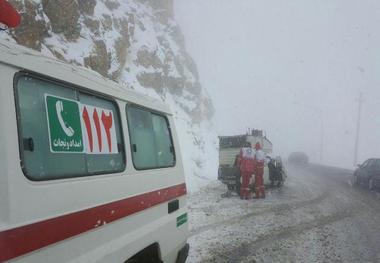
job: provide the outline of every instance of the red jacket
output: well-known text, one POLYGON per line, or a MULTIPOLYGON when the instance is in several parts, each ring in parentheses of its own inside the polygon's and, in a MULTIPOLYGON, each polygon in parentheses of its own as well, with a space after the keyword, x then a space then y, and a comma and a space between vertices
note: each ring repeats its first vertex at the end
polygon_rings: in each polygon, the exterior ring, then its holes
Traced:
POLYGON ((248 172, 253 173, 255 170, 255 164, 254 160, 255 152, 251 147, 243 147, 240 151, 239 157, 240 163, 239 162, 239 167, 242 172, 248 172))

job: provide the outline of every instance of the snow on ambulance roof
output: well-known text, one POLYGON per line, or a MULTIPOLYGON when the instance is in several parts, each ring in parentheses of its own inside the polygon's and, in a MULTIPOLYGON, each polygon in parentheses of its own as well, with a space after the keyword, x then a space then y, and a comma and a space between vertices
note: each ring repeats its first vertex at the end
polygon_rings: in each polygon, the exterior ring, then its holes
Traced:
POLYGON ((98 73, 84 67, 72 65, 56 59, 45 56, 38 52, 27 48, 4 40, 0 40, 0 64, 7 64, 17 68, 53 78, 54 79, 60 80, 104 94, 123 100, 169 114, 171 114, 169 107, 161 101, 135 91, 127 87, 123 88, 115 82, 102 76, 98 73))

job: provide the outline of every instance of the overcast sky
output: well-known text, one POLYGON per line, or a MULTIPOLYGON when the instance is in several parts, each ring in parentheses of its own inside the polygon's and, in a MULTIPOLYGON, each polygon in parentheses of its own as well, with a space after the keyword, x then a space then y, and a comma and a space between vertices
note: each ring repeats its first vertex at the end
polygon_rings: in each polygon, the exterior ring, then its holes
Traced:
POLYGON ((202 85, 207 89, 213 101, 216 111, 214 122, 218 135, 227 135, 245 132, 247 127, 263 128, 272 141, 276 152, 285 155, 292 151, 305 151, 317 162, 322 148, 324 163, 346 166, 352 165, 359 93, 362 91, 365 101, 363 105, 359 161, 374 156, 380 157, 380 0, 297 0, 281 1, 261 0, 175 0, 176 18, 180 25, 185 36, 188 50, 197 63, 202 85))

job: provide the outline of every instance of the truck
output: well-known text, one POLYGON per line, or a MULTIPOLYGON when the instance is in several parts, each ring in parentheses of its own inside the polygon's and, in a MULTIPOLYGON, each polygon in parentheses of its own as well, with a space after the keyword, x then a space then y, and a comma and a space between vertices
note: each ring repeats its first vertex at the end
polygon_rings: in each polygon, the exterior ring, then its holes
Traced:
MULTIPOLYGON (((227 136, 219 136, 219 159, 218 178, 222 183, 226 184, 229 191, 236 191, 238 194, 240 191, 240 172, 239 168, 236 164, 237 157, 240 153, 240 149, 248 142, 253 146, 258 142, 260 143, 264 152, 269 156, 273 151, 273 147, 272 143, 266 136, 262 130, 252 129, 253 130, 248 130, 246 134, 227 136)), ((270 179, 269 169, 267 165, 265 165, 264 170, 264 183, 267 184, 272 183, 270 179)))

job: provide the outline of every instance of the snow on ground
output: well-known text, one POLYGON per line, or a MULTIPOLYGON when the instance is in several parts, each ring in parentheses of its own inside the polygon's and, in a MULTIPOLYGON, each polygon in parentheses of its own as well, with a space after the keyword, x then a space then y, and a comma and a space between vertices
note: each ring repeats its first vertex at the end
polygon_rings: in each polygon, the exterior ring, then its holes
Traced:
POLYGON ((233 244, 239 244, 243 242, 247 242, 257 236, 262 235, 275 227, 274 217, 276 209, 282 204, 290 205, 289 200, 296 201, 296 197, 300 195, 308 195, 310 199, 316 198, 318 194, 314 191, 307 192, 298 187, 296 192, 287 191, 288 188, 295 187, 298 182, 294 180, 289 180, 283 189, 274 189, 271 191, 267 191, 267 198, 262 200, 242 200, 236 195, 230 198, 222 198, 221 195, 226 192, 226 186, 218 181, 214 181, 200 191, 189 196, 188 201, 189 205, 190 239, 191 252, 190 253, 189 262, 202 262, 208 257, 211 250, 221 246, 229 246, 233 244), (278 196, 283 193, 282 199, 278 196))
POLYGON ((220 197, 227 190, 224 185, 216 181, 203 188, 199 192, 190 194, 188 199, 190 230, 189 242, 191 247, 188 262, 336 262, 380 262, 380 258, 375 248, 377 239, 371 241, 368 237, 369 230, 367 224, 371 225, 374 217, 371 210, 364 210, 363 206, 357 204, 352 198, 354 188, 350 186, 346 178, 338 183, 316 175, 307 170, 292 170, 284 187, 267 190, 267 198, 263 200, 240 200, 237 195, 229 198, 220 197))

